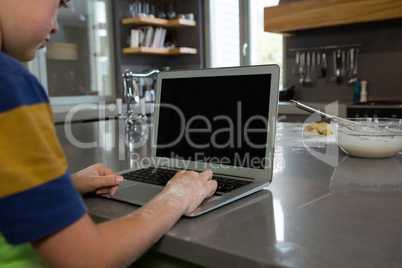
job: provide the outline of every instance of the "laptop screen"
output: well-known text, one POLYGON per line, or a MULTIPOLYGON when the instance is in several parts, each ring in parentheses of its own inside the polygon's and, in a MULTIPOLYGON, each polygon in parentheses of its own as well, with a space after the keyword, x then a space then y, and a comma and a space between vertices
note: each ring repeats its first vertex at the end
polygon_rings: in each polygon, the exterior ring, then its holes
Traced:
POLYGON ((161 89, 157 139, 156 156, 177 159, 250 168, 264 169, 267 144, 268 116, 270 97, 271 74, 246 74, 241 75, 202 77, 172 78, 164 78, 161 85, 161 89))

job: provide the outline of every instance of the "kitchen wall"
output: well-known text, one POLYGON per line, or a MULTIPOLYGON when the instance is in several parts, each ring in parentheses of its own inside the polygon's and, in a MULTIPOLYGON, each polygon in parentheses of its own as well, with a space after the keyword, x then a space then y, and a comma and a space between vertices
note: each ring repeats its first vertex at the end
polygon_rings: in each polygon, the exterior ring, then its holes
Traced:
MULTIPOLYGON (((304 101, 330 101, 353 102, 353 98, 354 86, 350 86, 343 83, 339 85, 335 83, 328 83, 326 78, 317 78, 317 85, 310 87, 298 85, 299 76, 292 75, 292 67, 294 66, 295 54, 291 49, 298 48, 316 47, 334 45, 361 44, 358 62, 358 75, 359 80, 368 80, 368 100, 394 100, 402 101, 402 19, 395 19, 384 21, 321 28, 299 31, 295 35, 284 38, 285 70, 285 86, 296 85, 296 91, 295 98, 304 101)), ((333 73, 332 62, 332 52, 328 52, 328 68, 327 77, 333 73)), ((282 3, 292 1, 280 1, 282 3)))

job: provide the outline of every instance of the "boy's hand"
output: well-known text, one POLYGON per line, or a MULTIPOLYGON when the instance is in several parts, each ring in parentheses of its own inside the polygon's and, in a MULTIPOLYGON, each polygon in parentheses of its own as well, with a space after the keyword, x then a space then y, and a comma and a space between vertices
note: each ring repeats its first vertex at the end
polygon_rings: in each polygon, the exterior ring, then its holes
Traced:
POLYGON ((204 199, 212 195, 216 190, 217 186, 217 182, 211 178, 213 174, 211 170, 206 170, 201 173, 199 173, 192 171, 183 171, 176 172, 176 174, 167 184, 164 190, 165 193, 171 194, 180 199, 183 203, 184 213, 188 213, 194 211, 201 203, 204 199))
POLYGON ((98 163, 91 166, 76 173, 71 176, 74 184, 78 192, 82 195, 95 190, 97 194, 108 193, 113 196, 118 189, 118 185, 123 181, 123 177, 120 176, 102 164, 98 163))

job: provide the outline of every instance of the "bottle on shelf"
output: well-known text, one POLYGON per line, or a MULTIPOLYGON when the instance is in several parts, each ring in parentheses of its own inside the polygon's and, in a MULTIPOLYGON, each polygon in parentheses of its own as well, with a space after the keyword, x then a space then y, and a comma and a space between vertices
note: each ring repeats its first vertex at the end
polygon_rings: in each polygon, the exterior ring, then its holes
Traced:
POLYGON ((354 102, 356 103, 360 101, 360 81, 356 81, 355 85, 354 98, 354 102))
POLYGON ((362 82, 361 80, 361 85, 360 98, 360 102, 367 102, 367 94, 368 96, 367 87, 367 81, 363 80, 362 82))

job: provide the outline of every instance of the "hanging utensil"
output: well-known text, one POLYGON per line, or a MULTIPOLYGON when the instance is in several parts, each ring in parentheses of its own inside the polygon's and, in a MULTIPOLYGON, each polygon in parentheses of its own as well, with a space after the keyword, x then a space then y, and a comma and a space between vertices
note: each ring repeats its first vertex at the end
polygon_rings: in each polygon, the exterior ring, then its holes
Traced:
POLYGON ((314 84, 317 77, 317 67, 316 52, 312 52, 311 55, 311 69, 310 76, 313 81, 314 84))
POLYGON ((318 52, 317 51, 316 56, 315 69, 315 73, 316 77, 322 77, 321 68, 322 64, 321 61, 321 54, 322 53, 318 52))
POLYGON ((306 55, 306 76, 303 83, 304 86, 313 86, 314 84, 314 80, 312 78, 312 68, 313 70, 311 63, 311 54, 309 51, 306 55))
POLYGON ((353 48, 349 50, 349 65, 348 78, 347 84, 352 85, 356 82, 358 81, 357 74, 357 60, 358 50, 353 48))
POLYGON ((299 82, 300 85, 304 85, 303 84, 305 77, 306 72, 305 61, 305 53, 303 52, 304 53, 300 53, 300 59, 299 57, 300 62, 299 69, 299 73, 300 77, 299 82))
POLYGON ((327 69, 327 65, 326 52, 322 52, 321 55, 321 75, 322 77, 326 77, 327 69))
POLYGON ((333 83, 336 82, 337 78, 337 72, 336 55, 336 51, 333 51, 332 59, 333 64, 332 68, 333 66, 333 74, 332 76, 328 78, 327 82, 329 83, 333 83))
POLYGON ((292 74, 295 75, 299 75, 300 73, 300 52, 296 52, 295 58, 295 62, 292 69, 292 74))
POLYGON ((342 62, 343 64, 342 54, 341 50, 337 50, 336 55, 336 82, 337 84, 341 84, 342 82, 342 62))

